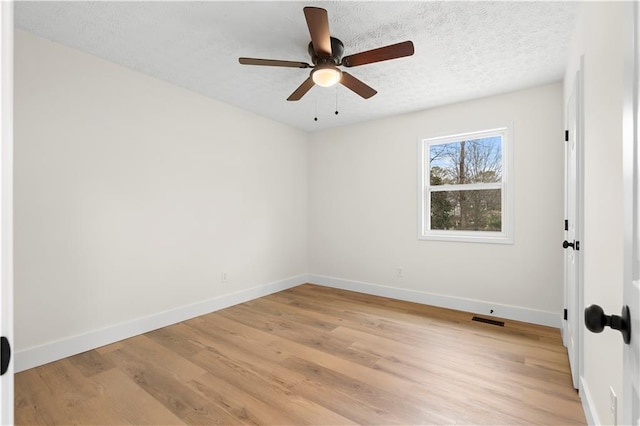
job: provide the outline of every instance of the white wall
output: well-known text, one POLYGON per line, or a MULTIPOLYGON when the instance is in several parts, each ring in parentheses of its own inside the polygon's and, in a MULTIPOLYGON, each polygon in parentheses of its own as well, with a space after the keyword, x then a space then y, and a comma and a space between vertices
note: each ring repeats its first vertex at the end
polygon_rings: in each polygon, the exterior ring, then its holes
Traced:
POLYGON ((15 349, 26 357, 32 350, 100 330, 272 283, 292 285, 307 278, 307 134, 21 31, 15 32, 15 349), (221 284, 221 271, 228 272, 228 283, 221 284))
MULTIPOLYGON (((585 3, 576 32, 565 80, 565 104, 575 81, 575 74, 579 67, 580 57, 584 55, 584 236, 581 246, 584 264, 584 305, 598 304, 609 314, 619 314, 622 304, 623 263, 622 132, 623 81, 625 17, 632 15, 632 3, 604 2, 585 3)), ((581 392, 583 400, 587 405, 586 411, 593 423, 612 424, 614 420, 609 409, 609 386, 613 387, 618 397, 618 401, 622 401, 622 355, 623 343, 619 333, 608 329, 600 334, 593 334, 583 328, 581 337, 584 345, 584 373, 581 392)))
POLYGON ((236 301, 262 293, 303 282, 309 275, 311 281, 361 290, 489 314, 559 326, 562 307, 563 168, 562 85, 556 84, 309 135, 18 30, 16 37, 16 132, 15 173, 16 341, 18 370, 79 351, 131 333, 163 324, 146 319, 179 320, 183 315, 220 306, 206 301, 236 301), (515 245, 494 245, 417 240, 417 140, 422 138, 502 126, 507 122, 514 125, 515 245), (394 277, 396 265, 404 269, 404 278, 394 277), (229 273, 229 283, 219 283, 222 271, 229 273))
POLYGON ((309 266, 312 280, 397 296, 404 295, 417 300, 489 313, 489 308, 495 308, 495 315, 559 325, 563 296, 563 166, 562 87, 560 83, 503 95, 457 104, 412 114, 312 134, 309 151, 309 266), (515 222, 515 245, 425 241, 418 241, 417 139, 494 128, 510 122, 514 125, 515 222), (396 265, 404 268, 404 278, 395 277, 396 265))

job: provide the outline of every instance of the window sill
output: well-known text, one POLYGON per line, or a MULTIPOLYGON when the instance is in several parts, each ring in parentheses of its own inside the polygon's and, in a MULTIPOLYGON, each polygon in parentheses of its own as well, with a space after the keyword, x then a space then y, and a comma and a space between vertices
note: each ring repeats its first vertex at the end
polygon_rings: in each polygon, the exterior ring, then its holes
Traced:
POLYGON ((438 241, 461 242, 479 243, 488 244, 514 244, 513 237, 503 233, 493 232, 459 232, 453 231, 433 232, 433 231, 426 234, 418 235, 418 240, 425 241, 438 241))

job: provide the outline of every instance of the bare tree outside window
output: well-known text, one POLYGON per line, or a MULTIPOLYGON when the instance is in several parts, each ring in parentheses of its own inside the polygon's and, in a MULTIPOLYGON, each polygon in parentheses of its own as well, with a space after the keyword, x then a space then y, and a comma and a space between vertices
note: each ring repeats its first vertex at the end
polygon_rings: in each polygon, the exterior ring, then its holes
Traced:
POLYGON ((502 192, 500 188, 487 188, 487 184, 502 183, 502 137, 497 135, 489 137, 429 145, 430 221, 432 230, 498 231, 502 231, 502 192))

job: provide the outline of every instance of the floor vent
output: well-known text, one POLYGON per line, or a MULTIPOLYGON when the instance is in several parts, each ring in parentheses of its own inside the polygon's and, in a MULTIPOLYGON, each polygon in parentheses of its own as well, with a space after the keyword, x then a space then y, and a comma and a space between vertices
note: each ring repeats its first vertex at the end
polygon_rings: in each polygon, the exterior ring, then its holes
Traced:
POLYGON ((482 322, 485 323, 498 326, 504 327, 504 322, 491 319, 483 318, 475 316, 473 316, 472 319, 472 321, 482 322))

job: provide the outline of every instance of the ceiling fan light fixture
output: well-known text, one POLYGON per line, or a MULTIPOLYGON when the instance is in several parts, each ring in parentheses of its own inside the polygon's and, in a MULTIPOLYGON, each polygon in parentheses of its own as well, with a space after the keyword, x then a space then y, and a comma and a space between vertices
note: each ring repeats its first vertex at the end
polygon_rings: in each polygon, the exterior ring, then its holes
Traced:
POLYGON ((312 79, 315 84, 324 87, 330 87, 334 85, 340 81, 342 75, 341 71, 334 66, 328 66, 326 67, 319 67, 313 70, 311 74, 312 79))

